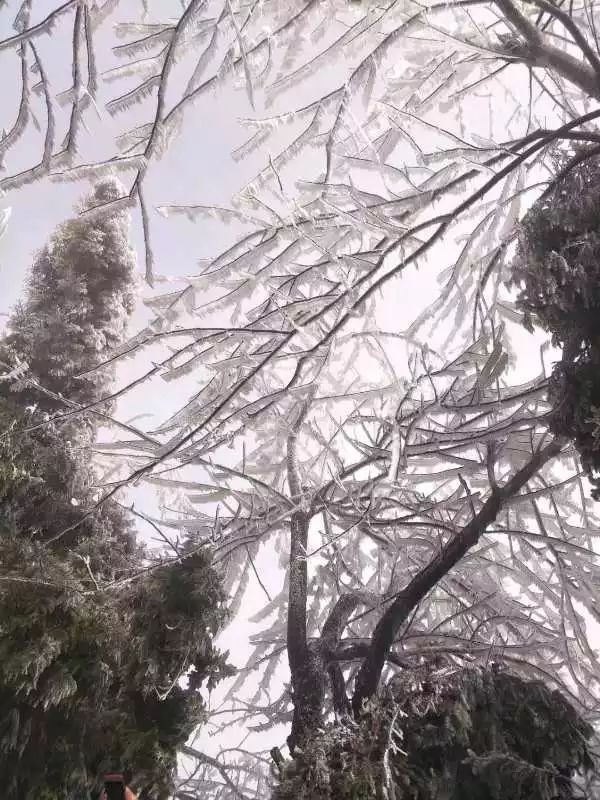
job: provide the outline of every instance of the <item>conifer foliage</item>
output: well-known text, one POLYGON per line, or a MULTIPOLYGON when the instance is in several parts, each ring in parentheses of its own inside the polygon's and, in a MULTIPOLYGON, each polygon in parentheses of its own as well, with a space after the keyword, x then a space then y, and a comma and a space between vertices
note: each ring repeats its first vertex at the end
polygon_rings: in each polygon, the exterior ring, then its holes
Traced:
POLYGON ((600 498, 600 479, 593 474, 600 468, 600 440, 598 436, 598 411, 600 403, 600 163, 595 148, 582 148, 561 159, 559 177, 530 210, 520 228, 518 255, 514 265, 513 278, 520 287, 519 304, 524 313, 524 321, 529 330, 537 323, 551 334, 553 343, 562 349, 562 358, 555 364, 549 386, 549 395, 552 405, 551 428, 555 434, 573 439, 580 454, 583 466, 592 482, 596 499, 600 498))
POLYGON ((293 761, 283 762, 275 800, 421 800, 432 800, 443 797, 449 800, 570 800, 583 795, 573 778, 578 771, 582 773, 592 767, 587 742, 593 731, 559 692, 550 690, 540 681, 527 681, 498 669, 496 664, 489 668, 431 670, 431 664, 404 671, 372 703, 360 725, 332 727, 319 733, 293 761))
MULTIPOLYGON (((73 219, 59 227, 35 260, 29 277, 26 298, 17 308, 11 320, 11 332, 5 343, 23 360, 45 389, 83 405, 98 401, 107 391, 107 381, 110 376, 106 369, 89 371, 96 364, 102 362, 123 339, 129 314, 133 311, 134 295, 135 257, 129 242, 129 214, 121 212, 91 222, 85 217, 73 219)), ((115 200, 120 196, 119 183, 113 180, 106 180, 99 184, 87 202, 88 207, 115 200)), ((52 411, 58 408, 55 400, 38 392, 34 400, 40 406, 52 411)))
MULTIPOLYGON (((26 298, 19 304, 9 322, 9 331, 0 345, 0 368, 6 376, 0 383, 4 471, 27 462, 31 480, 11 482, 2 489, 3 512, 9 511, 20 531, 35 531, 38 537, 51 538, 60 530, 70 528, 82 515, 75 504, 87 501, 93 479, 86 448, 91 444, 101 418, 95 413, 62 416, 92 405, 92 412, 109 412, 110 404, 97 404, 102 397, 110 394, 110 369, 93 370, 123 338, 128 317, 133 307, 135 259, 129 243, 129 221, 127 213, 118 213, 92 223, 84 217, 68 221, 55 232, 48 245, 37 255, 28 278, 26 298)), ((110 548, 132 550, 132 539, 121 519, 115 520, 115 509, 102 510, 91 525, 101 523, 121 530, 110 548)), ((100 183, 87 203, 92 206, 104 198, 118 196, 119 184, 112 179, 100 183)), ((88 525, 79 525, 66 539, 89 539, 88 525)), ((114 539, 107 529, 104 536, 114 539)))
MULTIPOLYGON (((102 771, 129 764, 146 798, 165 798, 170 791, 177 750, 204 718, 204 705, 199 688, 213 685, 227 670, 224 656, 213 648, 212 639, 224 619, 223 592, 209 558, 202 550, 167 565, 154 564, 142 548, 119 505, 110 501, 95 509, 94 472, 88 453, 100 419, 105 419, 111 404, 97 402, 110 393, 110 369, 92 371, 122 340, 133 304, 134 256, 128 242, 128 214, 119 212, 97 221, 83 216, 61 226, 32 266, 25 299, 11 319, 9 332, 1 343, 0 422, 0 787, 6 800, 60 800, 83 797, 97 790, 102 771), (185 674, 191 673, 186 689, 178 685, 185 674)), ((97 204, 120 190, 111 179, 99 185, 89 203, 97 204)))

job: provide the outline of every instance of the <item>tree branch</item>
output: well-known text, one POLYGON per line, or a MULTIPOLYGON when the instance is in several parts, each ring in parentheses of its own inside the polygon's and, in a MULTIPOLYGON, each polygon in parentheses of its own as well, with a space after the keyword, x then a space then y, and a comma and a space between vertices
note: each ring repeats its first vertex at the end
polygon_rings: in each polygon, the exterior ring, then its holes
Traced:
POLYGON ((48 33, 58 17, 72 8, 79 5, 82 0, 67 0, 67 1, 49 13, 43 20, 29 28, 27 28, 10 37, 8 37, 0 41, 0 51, 11 48, 22 42, 30 40, 35 37, 48 33))
POLYGON ((378 600, 372 593, 366 592, 352 592, 340 596, 329 614, 327 619, 323 626, 321 641, 329 656, 337 650, 343 631, 351 615, 360 604, 368 605, 372 605, 378 600))
POLYGON ((515 495, 539 470, 543 465, 558 454, 564 445, 564 440, 556 439, 534 454, 528 463, 517 472, 506 484, 493 491, 476 516, 455 536, 444 545, 439 552, 410 582, 383 614, 374 631, 368 653, 363 662, 357 675, 352 704, 356 716, 362 711, 363 703, 376 693, 384 665, 392 644, 401 626, 415 607, 479 540, 490 523, 494 521, 505 502, 515 495))
POLYGON ((306 558, 309 522, 310 517, 306 511, 301 508, 301 482, 297 458, 297 436, 308 411, 309 401, 302 407, 287 439, 287 472, 290 497, 296 509, 291 514, 290 529, 291 536, 290 547, 289 586, 287 628, 288 654, 293 681, 295 671, 302 668, 306 657, 307 649, 306 618, 307 592, 307 565, 306 558))
POLYGON ((496 0, 496 4, 510 24, 524 37, 529 45, 533 47, 541 46, 543 41, 542 33, 515 5, 512 0, 496 0))
POLYGON ((181 749, 182 754, 195 758, 200 762, 209 765, 217 770, 233 794, 239 800, 248 800, 247 796, 241 792, 228 774, 226 766, 216 759, 190 746, 184 745, 181 749))
POLYGON ((574 19, 566 12, 558 6, 545 0, 528 0, 533 4, 545 12, 550 16, 560 21, 564 28, 571 34, 572 38, 588 61, 598 77, 600 78, 600 59, 598 55, 590 45, 574 19))
POLYGON ((343 632, 351 615, 360 604, 372 605, 377 598, 369 592, 352 592, 340 596, 330 612, 322 630, 320 646, 329 676, 332 694, 334 711, 339 714, 344 715, 349 714, 351 709, 341 668, 335 656, 343 632))
MULTIPOLYGON (((512 46, 509 53, 501 53, 500 55, 511 57, 535 67, 550 68, 555 70, 562 76, 591 96, 600 99, 600 81, 598 73, 592 67, 567 53, 548 43, 539 30, 516 6, 512 0, 495 0, 496 4, 507 20, 526 40, 523 44, 517 42, 512 46)), ((584 40, 585 49, 584 53, 589 60, 590 54, 594 59, 594 68, 598 60, 584 40)), ((581 46, 579 39, 577 43, 581 46)))
MULTIPOLYGON (((338 649, 332 656, 333 660, 337 662, 344 661, 351 661, 362 660, 368 655, 370 643, 365 642, 363 643, 355 643, 338 649)), ((415 666, 412 661, 404 659, 392 652, 387 652, 386 661, 396 666, 407 669, 415 666)))

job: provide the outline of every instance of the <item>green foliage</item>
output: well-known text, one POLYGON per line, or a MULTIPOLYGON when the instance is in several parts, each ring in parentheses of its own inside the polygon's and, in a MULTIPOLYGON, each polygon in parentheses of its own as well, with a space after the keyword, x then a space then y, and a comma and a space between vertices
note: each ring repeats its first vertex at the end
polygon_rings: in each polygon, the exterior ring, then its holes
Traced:
MULTIPOLYGON (((181 559, 165 565, 153 561, 136 542, 135 534, 122 509, 110 500, 96 509, 95 476, 88 452, 98 425, 91 413, 65 417, 59 393, 85 406, 109 394, 111 370, 88 372, 121 342, 132 303, 133 255, 127 241, 128 219, 120 212, 99 222, 82 218, 63 224, 33 266, 25 299, 11 320, 10 333, 0 344, 0 374, 24 361, 30 366, 22 378, 0 381, 0 785, 5 800, 78 800, 98 790, 101 773, 127 763, 149 798, 168 797, 178 750, 204 718, 205 706, 199 689, 210 688, 228 672, 226 658, 211 643, 226 615, 219 579, 205 551, 181 552, 181 559)), ((118 189, 111 180, 97 188, 91 203, 112 197, 118 189)))
POLYGON ((293 761, 285 763, 273 800, 440 800, 545 800, 579 796, 571 780, 574 774, 592 766, 586 743, 593 731, 561 695, 539 682, 527 681, 499 670, 470 670, 437 675, 405 670, 368 709, 358 725, 335 726, 319 733, 293 761))
MULTIPOLYGON (((83 787, 93 788, 102 772, 118 762, 131 764, 138 782, 152 788, 152 797, 167 798, 178 748, 204 719, 204 704, 198 689, 203 680, 211 686, 227 673, 225 657, 212 647, 212 638, 226 615, 217 576, 204 553, 174 568, 160 567, 119 588, 97 592, 78 548, 65 553, 15 534, 5 534, 0 541, 0 556, 3 566, 0 605, 0 779, 6 798, 34 799, 42 789, 50 800, 60 800, 83 787), (192 584, 201 600, 186 607, 173 607, 167 591, 165 612, 160 604, 165 583, 178 588, 192 584), (178 687, 178 680, 191 669, 193 674, 186 688, 178 687)), ((102 583, 106 576, 98 569, 93 578, 102 583)))
POLYGON ((530 330, 535 322, 552 334, 552 343, 562 348, 562 358, 554 367, 549 388, 549 398, 553 408, 550 419, 553 433, 573 439, 594 487, 593 497, 600 498, 600 480, 592 474, 600 468, 600 444, 595 408, 600 406, 600 160, 596 157, 585 158, 585 150, 572 155, 573 169, 563 157, 559 164, 564 174, 540 200, 534 204, 522 223, 517 257, 513 266, 513 279, 521 288, 518 303, 525 315, 524 322, 530 330))
POLYGON ((111 563, 121 564, 134 556, 136 550, 133 530, 123 513, 114 503, 106 503, 94 514, 86 517, 86 510, 95 502, 94 475, 85 445, 91 425, 81 438, 76 425, 62 426, 51 419, 44 419, 41 414, 24 411, 19 408, 20 392, 6 397, 0 396, 0 518, 24 535, 33 536, 40 542, 53 538, 58 532, 73 529, 61 537, 61 547, 78 545, 106 572, 111 563))

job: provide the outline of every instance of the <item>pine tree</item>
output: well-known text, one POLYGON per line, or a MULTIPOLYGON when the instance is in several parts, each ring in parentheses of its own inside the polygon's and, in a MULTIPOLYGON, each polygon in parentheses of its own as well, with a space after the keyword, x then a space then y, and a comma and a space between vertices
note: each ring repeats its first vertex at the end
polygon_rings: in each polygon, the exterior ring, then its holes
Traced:
MULTIPOLYGON (((73 219, 60 226, 47 245, 35 259, 28 281, 26 299, 17 308, 10 322, 11 332, 4 342, 22 360, 45 389, 83 405, 98 401, 106 392, 110 369, 95 370, 85 375, 80 374, 104 360, 123 339, 128 319, 134 305, 135 255, 129 243, 129 215, 122 211, 90 222, 85 216, 73 219)), ((114 180, 106 180, 98 185, 84 207, 90 208, 121 197, 120 184, 114 180)), ((33 400, 39 407, 49 411, 64 410, 64 406, 50 396, 37 392, 33 400)))
MULTIPOLYGON (((9 322, 9 333, 0 345, 0 368, 21 375, 21 380, 0 382, 3 401, 0 413, 4 433, 1 446, 8 450, 3 460, 6 465, 10 460, 27 461, 33 480, 0 485, 4 513, 10 511, 20 531, 35 531, 38 536, 52 538, 61 524, 63 530, 71 527, 81 514, 72 504, 89 502, 93 477, 86 450, 96 434, 99 418, 91 412, 61 419, 64 413, 94 404, 93 411, 109 412, 110 404, 97 402, 109 393, 111 368, 94 370, 123 338, 134 300, 135 255, 129 244, 129 214, 121 212, 97 221, 77 217, 61 225, 35 260, 29 276, 25 301, 18 305, 9 322)), ((114 522, 115 509, 107 506, 95 519, 110 528, 115 525, 122 530, 118 542, 111 541, 111 546, 131 553, 132 543, 121 520, 114 522)), ((119 195, 119 184, 111 179, 100 183, 86 203, 90 207, 119 195)), ((88 525, 76 529, 66 540, 89 539, 88 525)), ((103 538, 113 539, 109 529, 103 538)))
MULTIPOLYGON (((109 501, 95 509, 93 492, 95 476, 88 449, 98 427, 94 410, 110 406, 99 402, 110 393, 110 369, 90 371, 122 341, 133 305, 134 255, 128 243, 128 216, 122 211, 100 221, 81 217, 63 224, 35 261, 29 277, 26 300, 17 308, 0 350, 4 379, 0 383, 0 782, 2 796, 10 800, 60 800, 83 797, 96 790, 102 771, 129 763, 148 798, 168 796, 178 748, 204 718, 201 685, 211 686, 227 671, 224 658, 211 643, 225 616, 221 584, 207 554, 199 550, 166 567, 152 564, 119 506, 109 501), (178 683, 190 672, 186 689, 178 683)), ((101 184, 88 202, 94 205, 120 189, 114 181, 101 184)))

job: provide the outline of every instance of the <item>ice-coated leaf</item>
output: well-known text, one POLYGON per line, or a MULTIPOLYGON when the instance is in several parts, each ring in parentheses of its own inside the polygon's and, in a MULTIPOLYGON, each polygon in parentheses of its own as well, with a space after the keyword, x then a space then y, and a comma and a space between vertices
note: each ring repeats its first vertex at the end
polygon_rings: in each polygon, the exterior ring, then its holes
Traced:
POLYGON ((0 238, 5 234, 8 226, 8 224, 12 211, 11 207, 7 207, 0 210, 0 238))

